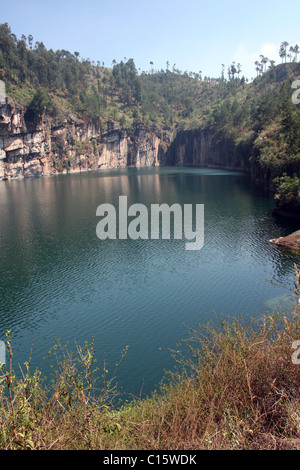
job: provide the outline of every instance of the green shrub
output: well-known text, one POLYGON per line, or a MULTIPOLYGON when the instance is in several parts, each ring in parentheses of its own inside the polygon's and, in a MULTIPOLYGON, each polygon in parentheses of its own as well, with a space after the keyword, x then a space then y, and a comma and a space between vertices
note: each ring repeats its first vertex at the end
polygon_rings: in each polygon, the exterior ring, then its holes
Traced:
POLYGON ((296 210, 300 210, 300 179, 296 174, 292 177, 285 174, 284 175, 275 179, 274 182, 277 186, 277 191, 275 196, 278 207, 287 206, 291 209, 296 210))

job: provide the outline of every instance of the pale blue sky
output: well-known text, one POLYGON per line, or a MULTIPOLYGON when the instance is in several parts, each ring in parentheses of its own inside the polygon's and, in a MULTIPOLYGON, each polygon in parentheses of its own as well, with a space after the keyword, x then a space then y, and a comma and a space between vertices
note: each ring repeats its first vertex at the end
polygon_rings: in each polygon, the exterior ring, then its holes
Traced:
POLYGON ((97 0, 42 0, 20 0, 6 1, 0 0, 0 23, 7 22, 19 39, 22 34, 32 34, 35 41, 42 41, 48 49, 65 49, 71 52, 78 51, 82 57, 102 61, 109 67, 114 59, 118 61, 133 58, 138 70, 150 70, 149 62, 153 60, 155 69, 166 68, 166 61, 183 71, 187 70, 195 72, 203 71, 203 75, 215 77, 221 76, 221 64, 230 65, 233 60, 242 64, 242 73, 250 79, 256 75, 254 63, 261 53, 280 64, 278 52, 280 43, 286 40, 292 45, 300 42, 300 0, 213 0, 209 1, 199 0, 152 0, 148 2, 133 0, 97 0))

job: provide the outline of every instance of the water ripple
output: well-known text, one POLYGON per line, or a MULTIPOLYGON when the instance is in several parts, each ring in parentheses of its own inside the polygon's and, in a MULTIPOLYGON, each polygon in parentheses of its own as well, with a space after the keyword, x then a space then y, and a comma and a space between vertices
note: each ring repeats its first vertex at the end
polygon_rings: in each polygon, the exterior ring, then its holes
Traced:
POLYGON ((297 228, 288 222, 280 222, 271 215, 272 199, 257 193, 249 186, 247 178, 240 174, 213 170, 166 168, 88 174, 18 183, 0 186, 0 279, 0 329, 3 337, 6 329, 12 329, 15 337, 15 356, 17 361, 25 361, 34 342, 34 361, 38 366, 57 336, 73 345, 75 339, 81 343, 94 337, 99 361, 105 356, 111 365, 119 359, 122 347, 130 345, 129 353, 119 377, 124 387, 138 389, 145 380, 145 393, 152 388, 172 362, 166 350, 187 335, 187 326, 196 326, 199 322, 222 313, 258 316, 269 306, 273 308, 286 292, 280 287, 272 286, 268 281, 292 284, 294 259, 269 243, 269 239, 285 235, 297 228), (205 204, 205 234, 204 247, 199 251, 185 251, 185 240, 98 240, 96 236, 96 208, 100 202, 116 203, 120 194, 127 194, 130 201, 149 204, 159 202, 205 204))

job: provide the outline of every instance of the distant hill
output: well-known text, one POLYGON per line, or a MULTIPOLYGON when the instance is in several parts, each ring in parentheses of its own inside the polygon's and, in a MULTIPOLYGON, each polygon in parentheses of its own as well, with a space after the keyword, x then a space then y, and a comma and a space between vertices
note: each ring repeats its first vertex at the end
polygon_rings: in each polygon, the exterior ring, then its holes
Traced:
POLYGON ((0 79, 5 82, 8 99, 25 108, 28 120, 44 113, 61 123, 73 115, 76 119, 97 121, 103 129, 108 121, 115 121, 121 129, 144 128, 153 132, 167 132, 174 140, 179 132, 195 130, 209 130, 222 145, 229 143, 247 153, 247 158, 257 164, 256 176, 268 186, 277 186, 277 205, 287 205, 295 210, 300 209, 300 106, 292 102, 292 83, 300 79, 300 63, 296 61, 299 53, 294 49, 293 62, 288 62, 285 54, 281 51, 282 64, 275 65, 272 61, 267 69, 267 59, 262 57, 260 63, 256 61, 257 78, 250 84, 242 75, 241 66, 233 63, 228 69, 228 78, 225 77, 224 65, 220 78, 201 77, 201 73, 182 72, 167 65, 165 70, 138 71, 132 58, 117 63, 113 60, 110 69, 99 62, 95 63, 81 57, 79 52, 71 53, 65 50, 47 50, 42 42, 33 42, 33 36, 18 38, 12 33, 8 24, 1 24, 0 29, 0 79))

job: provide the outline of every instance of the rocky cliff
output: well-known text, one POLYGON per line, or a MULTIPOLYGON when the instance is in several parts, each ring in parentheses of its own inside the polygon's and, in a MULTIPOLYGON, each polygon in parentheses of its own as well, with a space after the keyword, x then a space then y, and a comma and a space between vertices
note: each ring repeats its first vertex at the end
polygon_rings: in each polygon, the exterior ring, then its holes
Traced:
POLYGON ((101 128, 98 122, 79 120, 74 116, 59 122, 45 114, 41 117, 30 115, 26 110, 11 103, 7 103, 0 106, 0 180, 6 180, 18 178, 95 170, 101 168, 117 168, 132 166, 137 167, 167 165, 202 166, 250 171, 250 164, 249 159, 251 142, 237 147, 233 141, 223 135, 206 130, 181 131, 175 136, 146 131, 145 129, 138 129, 131 131, 120 130, 115 122, 107 122, 105 129, 101 128))
POLYGON ((190 131, 182 131, 178 133, 169 148, 165 158, 165 162, 170 165, 200 166, 214 168, 219 168, 246 171, 250 171, 251 166, 249 158, 251 154, 251 135, 248 140, 238 145, 233 140, 219 132, 213 132, 210 130, 192 130, 190 131))
POLYGON ((0 106, 0 180, 5 180, 17 178, 94 170, 100 168, 113 168, 131 166, 156 166, 163 163, 165 154, 171 139, 165 135, 159 135, 140 129, 130 133, 119 129, 115 122, 108 122, 105 129, 101 129, 98 122, 78 120, 74 116, 59 122, 45 114, 41 117, 29 115, 26 110, 12 104, 7 103, 0 106))

